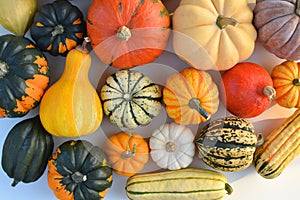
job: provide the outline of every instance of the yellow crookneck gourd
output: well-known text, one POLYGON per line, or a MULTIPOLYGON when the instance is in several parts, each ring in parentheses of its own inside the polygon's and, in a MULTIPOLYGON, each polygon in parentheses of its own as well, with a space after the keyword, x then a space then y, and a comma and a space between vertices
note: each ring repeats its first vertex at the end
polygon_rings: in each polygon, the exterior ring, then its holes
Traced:
POLYGON ((47 90, 42 99, 40 106, 40 115, 41 121, 45 129, 53 135, 61 137, 77 137, 90 134, 96 131, 102 122, 103 114, 102 106, 98 94, 88 79, 88 75, 91 63, 91 58, 85 46, 85 41, 84 44, 72 50, 67 54, 64 72, 57 82, 56 82, 47 90))

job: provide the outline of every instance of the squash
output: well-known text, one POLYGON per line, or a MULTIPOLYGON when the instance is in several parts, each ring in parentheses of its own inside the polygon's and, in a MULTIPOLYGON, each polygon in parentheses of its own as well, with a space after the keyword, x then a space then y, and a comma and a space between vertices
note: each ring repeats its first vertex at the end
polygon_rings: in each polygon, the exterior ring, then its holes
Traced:
POLYGON ((41 50, 49 53, 55 56, 59 55, 66 56, 69 51, 77 46, 83 42, 83 38, 86 33, 86 27, 83 15, 79 8, 73 5, 68 1, 62 1, 58 0, 51 3, 45 4, 39 9, 35 15, 33 23, 30 29, 31 36, 41 50))
POLYGON ((110 136, 107 141, 104 149, 108 157, 109 162, 116 173, 123 176, 131 176, 137 173, 142 170, 149 159, 149 148, 148 144, 144 138, 140 135, 136 133, 120 132, 110 136))
POLYGON ((162 125, 157 129, 153 133, 149 141, 150 150, 150 154, 152 159, 160 168, 172 170, 176 170, 188 167, 191 163, 193 161, 193 157, 195 153, 194 135, 191 130, 191 129, 183 125, 179 125, 173 122, 171 123, 166 123, 162 125))
POLYGON ((251 164, 253 160, 253 156, 257 146, 262 145, 264 139, 262 134, 255 134, 254 126, 250 121, 246 119, 233 116, 229 116, 227 117, 221 118, 209 123, 196 135, 195 140, 196 145, 199 151, 199 156, 204 162, 206 164, 214 169, 229 172, 234 172, 242 170, 248 168, 251 164))
POLYGON ((62 75, 46 92, 40 104, 40 115, 41 121, 46 130, 53 135, 61 137, 77 137, 91 134, 96 131, 102 122, 103 114, 102 107, 99 96, 89 80, 88 74, 91 63, 91 57, 88 52, 84 43, 76 48, 71 50, 66 57, 65 69, 62 75))
POLYGON ((177 8, 174 12, 172 19, 173 28, 174 32, 173 43, 174 52, 183 60, 193 67, 202 70, 218 70, 222 71, 230 69, 236 64, 250 57, 254 50, 257 33, 252 23, 253 15, 253 11, 247 6, 247 1, 225 0, 208 0, 204 1, 186 0, 182 0, 177 8))
POLYGON ((299 27, 300 25, 299 21, 300 13, 300 0, 279 0, 275 1, 271 0, 261 0, 257 2, 254 11, 254 18, 253 23, 257 30, 258 36, 258 40, 265 48, 267 50, 275 55, 280 58, 288 60, 300 60, 300 31, 299 27))
POLYGON ((273 179, 279 176, 294 159, 294 158, 300 154, 300 111, 298 108, 295 112, 276 128, 273 130, 266 136, 264 144, 257 149, 254 155, 254 165, 256 170, 258 174, 267 179, 273 179))
POLYGON ((102 87, 100 91, 100 96, 103 104, 103 108, 104 112, 109 118, 111 122, 121 128, 126 128, 131 130, 136 128, 141 125, 145 125, 151 122, 152 119, 160 113, 162 105, 161 104, 161 96, 162 96, 160 87, 151 80, 150 78, 135 70, 122 69, 124 70, 118 70, 118 71, 107 77, 105 84, 102 87))
POLYGON ((232 187, 228 184, 225 176, 221 173, 214 171, 206 169, 197 168, 188 168, 176 170, 168 171, 134 175, 127 180, 126 187, 126 192, 129 199, 136 200, 145 200, 147 199, 164 200, 183 199, 181 200, 196 199, 205 199, 209 200, 218 199, 222 199, 226 194, 230 195, 233 191, 232 187))
POLYGON ((272 71, 271 75, 273 82, 274 88, 276 91, 276 97, 275 99, 277 103, 281 106, 288 108, 300 108, 300 62, 292 61, 285 61, 275 66, 272 71))
POLYGON ((113 180, 112 171, 107 162, 107 158, 102 149, 85 140, 68 140, 58 146, 56 150, 52 155, 48 162, 48 185, 58 199, 64 200, 103 199, 111 188, 113 180))
POLYGON ((0 24, 6 29, 17 36, 24 36, 27 31, 30 27, 32 23, 34 16, 37 11, 37 9, 38 5, 37 0, 12 0, 8 1, 4 0, 0 0, 0 24))
POLYGON ((2 153, 2 167, 4 171, 10 178, 14 179, 12 185, 12 186, 16 186, 20 182, 27 183, 31 183, 37 181, 43 174, 47 166, 48 159, 49 159, 52 153, 54 144, 52 136, 44 129, 41 123, 38 114, 37 116, 23 120, 14 125, 12 129, 9 132, 4 142, 2 153))
POLYGON ((276 91, 273 87, 273 83, 270 73, 261 66, 255 63, 249 62, 243 62, 237 64, 232 68, 228 70, 222 74, 222 81, 220 85, 220 92, 221 100, 228 111, 233 115, 245 118, 250 118, 255 117, 263 113, 270 105, 276 96, 276 91))
POLYGON ((219 104, 219 92, 217 86, 213 81, 209 73, 189 67, 182 70, 182 71, 174 73, 174 74, 167 78, 165 86, 163 89, 163 100, 166 106, 166 111, 169 117, 173 119, 176 123, 181 124, 198 124, 207 121, 213 114, 217 112, 219 104))
POLYGON ((160 0, 105 0, 94 0, 91 4, 88 11, 87 20, 87 33, 90 38, 93 49, 97 56, 105 63, 117 68, 130 68, 152 62, 161 55, 166 47, 170 33, 170 18, 167 10, 160 0))
POLYGON ((28 39, 20 36, 16 36, 9 34, 0 36, 0 118, 5 117, 21 117, 26 115, 29 111, 38 106, 45 91, 49 84, 49 78, 50 74, 47 59, 43 53, 28 39))

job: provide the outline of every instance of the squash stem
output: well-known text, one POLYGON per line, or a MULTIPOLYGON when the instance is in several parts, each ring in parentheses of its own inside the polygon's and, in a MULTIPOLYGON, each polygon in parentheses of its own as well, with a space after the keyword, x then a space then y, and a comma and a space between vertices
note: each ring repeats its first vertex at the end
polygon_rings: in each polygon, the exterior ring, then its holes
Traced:
POLYGON ((227 17, 220 15, 219 15, 216 22, 217 26, 221 29, 225 29, 228 25, 235 26, 239 25, 238 24, 238 20, 237 22, 235 19, 227 17))
POLYGON ((267 96, 270 100, 274 100, 276 97, 276 90, 271 86, 266 86, 265 88, 264 86, 263 93, 263 94, 267 96))
POLYGON ((299 17, 300 15, 300 0, 297 0, 296 4, 296 8, 295 12, 299 17))
POLYGON ((176 145, 172 142, 170 141, 166 143, 166 151, 169 152, 175 152, 176 150, 176 145))
POLYGON ((293 81, 293 85, 298 86, 300 86, 300 78, 295 78, 293 81))
POLYGON ((90 38, 88 37, 84 37, 83 43, 82 44, 77 46, 76 49, 77 50, 78 50, 84 53, 88 53, 87 45, 90 41, 90 38))
POLYGON ((257 147, 261 146, 264 142, 264 138, 262 133, 258 133, 257 136, 257 140, 256 147, 257 147))
POLYGON ((201 116, 202 116, 206 119, 204 120, 208 120, 211 116, 201 105, 200 100, 197 98, 192 98, 189 102, 189 106, 193 109, 197 110, 201 116))
POLYGON ((20 182, 14 179, 12 184, 10 185, 13 187, 14 187, 20 182))
POLYGON ((81 173, 77 171, 78 172, 76 172, 71 175, 72 180, 76 183, 86 182, 85 181, 87 180, 87 176, 82 174, 83 173, 81 173))
POLYGON ((64 27, 60 24, 58 25, 57 25, 51 33, 52 37, 54 37, 63 33, 64 31, 64 27))
POLYGON ((7 74, 8 72, 8 67, 7 63, 2 61, 1 63, 0 61, 0 78, 1 78, 7 74))
POLYGON ((126 160, 127 159, 128 159, 135 156, 136 152, 136 144, 133 145, 133 150, 131 153, 130 147, 128 143, 128 141, 126 145, 126 149, 123 153, 122 151, 121 157, 126 160))
POLYGON ((227 183, 225 183, 225 190, 226 190, 228 195, 232 194, 233 190, 233 188, 227 183))
POLYGON ((131 37, 132 36, 131 32, 129 28, 125 26, 121 26, 118 30, 117 35, 118 39, 122 41, 128 41, 131 37))

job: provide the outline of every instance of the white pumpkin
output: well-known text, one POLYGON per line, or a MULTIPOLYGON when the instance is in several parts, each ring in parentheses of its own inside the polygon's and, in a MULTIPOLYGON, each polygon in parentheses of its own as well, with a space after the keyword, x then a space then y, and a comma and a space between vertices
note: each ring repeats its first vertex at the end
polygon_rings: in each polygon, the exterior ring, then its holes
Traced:
POLYGON ((149 142, 150 150, 150 154, 153 161, 160 167, 164 169, 175 170, 188 167, 191 163, 193 159, 195 152, 194 135, 191 130, 187 126, 177 124, 173 122, 171 123, 166 123, 159 127, 161 128, 155 130, 150 138, 149 142))

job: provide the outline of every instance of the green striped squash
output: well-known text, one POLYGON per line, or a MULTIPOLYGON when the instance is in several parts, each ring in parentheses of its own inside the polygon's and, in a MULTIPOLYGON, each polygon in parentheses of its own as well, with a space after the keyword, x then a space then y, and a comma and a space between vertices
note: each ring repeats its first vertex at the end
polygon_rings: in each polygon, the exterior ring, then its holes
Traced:
POLYGON ((107 78, 105 83, 102 87, 100 93, 101 99, 103 103, 103 107, 104 113, 108 116, 112 123, 116 125, 121 128, 135 129, 140 125, 145 125, 151 122, 154 117, 158 115, 161 109, 161 100, 162 96, 160 87, 156 84, 148 77, 137 71, 133 70, 124 69, 118 71, 107 78))
POLYGON ((281 124, 270 133, 267 136, 263 145, 258 147, 254 155, 254 164, 255 168, 259 175, 263 177, 268 179, 272 179, 278 177, 284 170, 300 153, 300 109, 298 109, 281 124))
POLYGON ((195 140, 196 145, 199 152, 199 157, 209 166, 215 169, 228 172, 238 171, 242 170, 246 168, 251 164, 253 160, 253 156, 257 146, 263 142, 263 138, 261 134, 257 136, 254 131, 254 127, 252 123, 246 119, 234 116, 229 116, 224 118, 218 119, 208 124, 196 135, 195 140), (258 142, 258 137, 260 139, 258 142))
POLYGON ((231 186, 227 182, 226 177, 221 173, 206 169, 186 168, 184 169, 174 170, 144 174, 138 174, 131 177, 127 180, 126 186, 126 190, 128 198, 135 200, 172 200, 176 199, 185 200, 195 200, 197 199, 202 200, 222 199, 226 194, 231 194, 233 190, 231 186))

